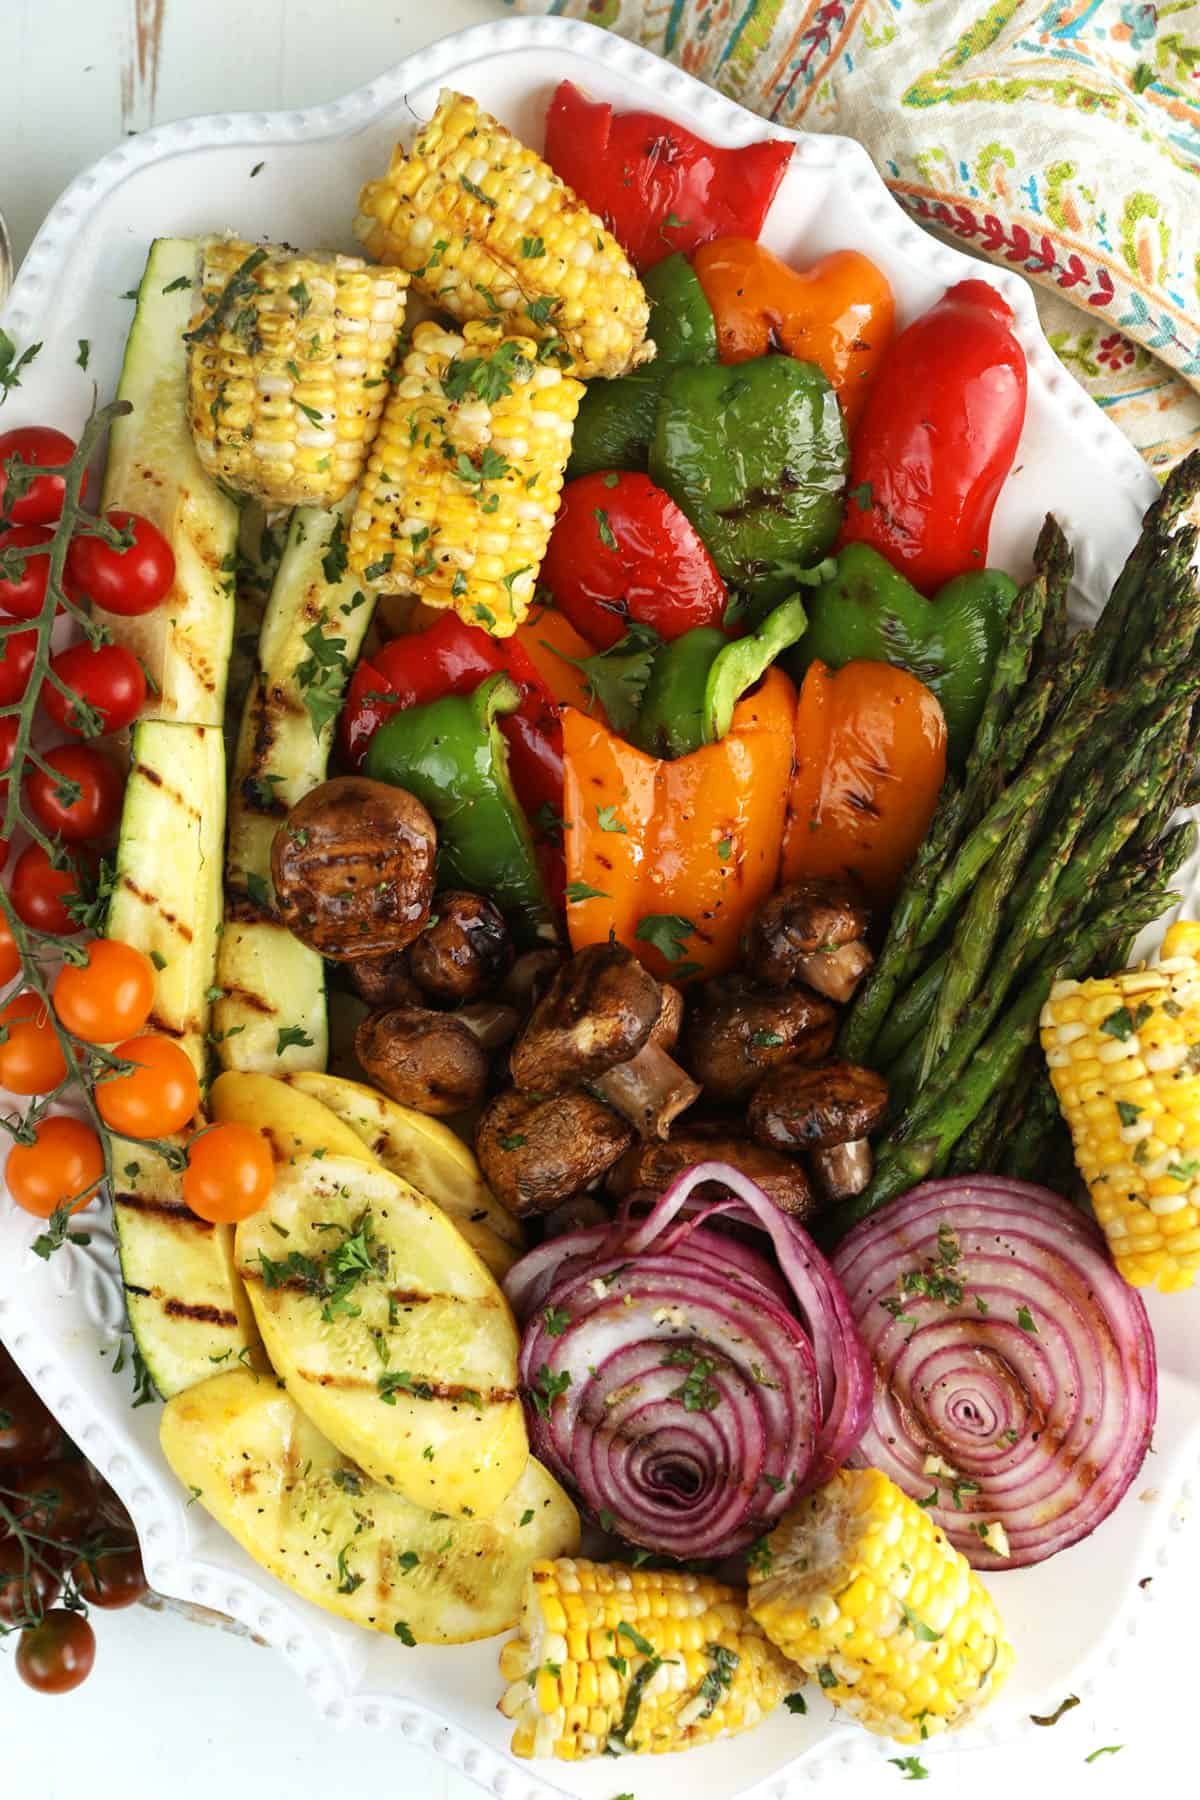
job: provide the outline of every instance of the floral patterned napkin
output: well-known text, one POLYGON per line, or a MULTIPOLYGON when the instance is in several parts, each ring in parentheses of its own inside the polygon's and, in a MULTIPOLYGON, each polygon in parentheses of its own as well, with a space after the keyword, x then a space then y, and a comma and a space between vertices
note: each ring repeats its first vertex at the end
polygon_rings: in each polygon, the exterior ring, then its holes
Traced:
POLYGON ((866 145, 894 196, 916 219, 984 257, 1020 268, 1036 283, 1043 326, 1063 362, 1161 474, 1200 440, 1200 0, 1165 0, 1159 5, 1110 0, 840 0, 516 0, 518 10, 574 16, 611 28, 670 58, 749 108, 786 126, 847 134, 866 145))

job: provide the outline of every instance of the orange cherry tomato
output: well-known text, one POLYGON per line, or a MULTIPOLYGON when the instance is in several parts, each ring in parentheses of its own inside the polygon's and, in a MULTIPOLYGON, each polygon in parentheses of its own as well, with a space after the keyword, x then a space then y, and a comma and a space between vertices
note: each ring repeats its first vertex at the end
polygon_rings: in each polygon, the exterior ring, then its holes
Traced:
POLYGON ((21 1096, 42 1095, 57 1086, 66 1076, 66 1063, 47 1008, 36 993, 26 990, 14 996, 0 1012, 0 1026, 4 1040, 0 1045, 0 1085, 21 1096))
POLYGON ((7 985, 16 975, 20 968, 20 956, 7 917, 0 911, 0 986, 7 985))
POLYGON ((260 1210, 269 1198, 274 1178, 274 1164, 268 1142, 260 1131, 245 1124, 220 1124, 198 1136, 188 1150, 188 1165, 182 1177, 182 1192, 185 1203, 195 1215, 212 1223, 235 1223, 260 1210))
POLYGON ((53 991, 54 1010, 65 1027, 76 1036, 93 1043, 109 1043, 138 1034, 146 1024, 153 1006, 155 994, 155 971, 149 959, 136 948, 113 940, 97 939, 86 947, 87 962, 83 965, 66 964, 58 975, 53 991))
POLYGON ((42 1120, 35 1128, 35 1141, 32 1145, 17 1144, 11 1149, 5 1173, 8 1188, 17 1205, 40 1218, 49 1218, 56 1209, 70 1202, 72 1214, 96 1198, 96 1188, 105 1173, 102 1147, 96 1132, 79 1119, 57 1115, 42 1120))
POLYGON ((693 266, 715 315, 720 361, 733 364, 778 350, 819 366, 839 395, 848 429, 852 430, 864 406, 871 380, 893 335, 894 297, 882 271, 859 251, 835 251, 802 272, 791 268, 765 246, 750 239, 729 237, 704 244, 693 254, 693 266))
POLYGON ((148 1034, 129 1038, 115 1047, 114 1056, 136 1065, 130 1073, 114 1076, 96 1084, 96 1103, 104 1123, 119 1134, 133 1138, 160 1137, 182 1129, 197 1111, 200 1097, 199 1082, 190 1058, 178 1044, 166 1037, 148 1034))

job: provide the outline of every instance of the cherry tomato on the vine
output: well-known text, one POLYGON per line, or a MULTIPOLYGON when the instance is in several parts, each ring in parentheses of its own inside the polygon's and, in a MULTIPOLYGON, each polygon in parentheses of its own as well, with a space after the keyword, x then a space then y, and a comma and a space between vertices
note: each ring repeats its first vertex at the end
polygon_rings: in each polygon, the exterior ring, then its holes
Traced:
POLYGON ((86 964, 65 963, 56 979, 53 991, 54 1009, 63 1025, 76 1036, 95 1043, 109 1043, 136 1035, 144 1027, 152 1009, 155 991, 155 970, 148 957, 134 947, 115 940, 97 939, 86 947, 86 964))
POLYGON ((39 1562, 31 1558, 27 1567, 23 1546, 16 1537, 0 1541, 0 1626, 10 1628, 20 1620, 40 1617, 57 1597, 61 1587, 60 1580, 39 1562))
MULTIPOLYGON (((20 956, 7 917, 0 912, 0 986, 6 986, 16 975, 20 968, 20 956)), ((0 857, 0 868, 3 868, 3 857, 0 857)))
POLYGON ((95 1633, 82 1614, 57 1607, 46 1613, 40 1624, 26 1628, 21 1634, 15 1658, 16 1670, 25 1683, 36 1691, 51 1694, 65 1693, 79 1686, 91 1673, 95 1657, 95 1633))
POLYGON ((36 1394, 19 1374, 0 1385, 0 1471, 41 1463, 53 1456, 61 1446, 62 1436, 57 1423, 36 1394))
POLYGON ((19 1207, 38 1217, 48 1219, 56 1209, 72 1201, 71 1212, 78 1211, 96 1197, 96 1190, 104 1175, 104 1156, 99 1138, 92 1128, 74 1117, 56 1116, 41 1120, 34 1129, 35 1143, 13 1145, 4 1174, 10 1195, 19 1207))
POLYGON ((7 1503, 27 1531, 63 1541, 75 1540, 95 1523, 96 1490, 86 1461, 53 1460, 28 1470, 11 1484, 15 1498, 7 1503))
POLYGON ((27 799, 35 818, 52 835, 72 844, 106 836, 119 820, 124 782, 114 761, 89 744, 67 743, 45 752, 43 760, 47 767, 36 767, 27 779, 27 799))
POLYGON ((260 1131, 248 1125, 231 1123, 218 1125, 198 1136, 189 1147, 188 1164, 182 1179, 182 1193, 186 1205, 195 1215, 212 1223, 237 1223, 261 1209, 269 1198, 274 1178, 274 1165, 270 1147, 260 1131))
POLYGON ((161 1137, 182 1129, 197 1110, 200 1097, 199 1084, 195 1069, 185 1051, 170 1038, 148 1034, 133 1037, 115 1046, 114 1056, 137 1065, 129 1074, 112 1076, 96 1085, 96 1102, 102 1119, 111 1130, 132 1138, 161 1137))
MULTIPOLYGON (((35 619, 41 613, 45 601, 50 563, 49 553, 36 547, 49 544, 53 536, 52 529, 31 524, 14 526, 0 534, 0 555, 7 550, 24 553, 24 566, 20 575, 8 579, 0 573, 0 611, 12 618, 35 619)), ((78 590, 64 569, 63 590, 73 600, 78 599, 78 590)))
POLYGON ((25 631, 11 632, 0 638, 0 705, 11 705, 22 698, 27 688, 30 674, 36 653, 37 633, 34 628, 25 631))
POLYGON ((122 646, 107 643, 94 649, 86 642, 79 642, 51 657, 51 672, 72 691, 66 696, 49 680, 40 691, 45 711, 59 728, 71 731, 79 736, 88 736, 82 715, 75 709, 77 700, 100 715, 101 730, 106 733, 122 729, 136 718, 146 697, 146 676, 136 657, 122 646))
POLYGON ((140 1553, 136 1545, 129 1548, 99 1551, 89 1560, 78 1561, 71 1570, 76 1587, 89 1604, 107 1610, 117 1610, 135 1603, 149 1590, 140 1553))
POLYGON ((67 902, 87 893, 97 864, 94 853, 78 849, 73 851, 65 867, 57 868, 52 864, 46 851, 37 843, 29 843, 21 853, 14 866, 10 889, 12 904, 19 918, 35 930, 57 936, 68 936, 82 928, 68 908, 67 902))
POLYGON ((46 1093, 58 1085, 66 1076, 66 1062, 47 1009, 37 993, 27 990, 16 995, 0 1011, 0 1027, 4 1028, 4 1038, 0 1045, 0 1085, 24 1096, 46 1093))
MULTIPOLYGON (((6 507, 5 496, 9 479, 8 463, 14 456, 27 466, 57 469, 68 464, 76 449, 76 443, 63 433, 52 428, 29 425, 0 434, 0 514, 9 517, 14 524, 51 524, 60 517, 64 498, 64 478, 60 473, 36 476, 25 493, 6 507)), ((80 495, 86 490, 87 478, 85 472, 80 495)))
POLYGON ((155 610, 167 596, 175 578, 175 556, 167 539, 148 518, 123 510, 110 510, 104 518, 117 529, 131 528, 133 541, 126 550, 118 550, 96 535, 75 536, 68 551, 67 565, 76 586, 94 605, 119 616, 136 616, 155 610))

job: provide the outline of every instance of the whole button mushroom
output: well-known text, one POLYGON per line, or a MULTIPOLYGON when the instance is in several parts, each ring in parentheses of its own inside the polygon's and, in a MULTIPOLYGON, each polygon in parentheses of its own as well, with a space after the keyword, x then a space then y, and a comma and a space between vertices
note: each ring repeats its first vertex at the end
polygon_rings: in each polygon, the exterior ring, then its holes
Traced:
POLYGON ((812 877, 790 885, 771 895, 755 912, 745 934, 742 947, 744 964, 756 980, 772 988, 788 988, 803 983, 840 1005, 848 1001, 874 960, 865 939, 870 920, 868 908, 846 883, 812 877))
POLYGON ((434 887, 437 840, 433 819, 420 801, 403 789, 358 776, 333 778, 314 789, 293 808, 272 842, 271 865, 279 920, 299 939, 327 959, 346 962, 382 956, 403 949, 417 936, 428 918, 434 887))
POLYGON ((880 1123, 888 1102, 887 1082, 876 1072, 837 1059, 814 1068, 794 1064, 774 1071, 760 1085, 749 1102, 748 1121, 755 1140, 766 1147, 792 1153, 809 1152, 811 1165, 826 1195, 838 1201, 861 1193, 870 1182, 873 1163, 867 1135, 880 1123))
POLYGON ((461 1112, 479 1103, 486 1092, 490 1067, 488 1052, 469 1027, 454 1015, 412 1006, 371 1014, 361 1023, 355 1035, 355 1054, 371 1081, 390 1098, 429 1115, 442 1116, 461 1112))
POLYGON ((477 1000, 501 982, 512 965, 514 952, 508 929, 497 907, 485 897, 465 891, 448 891, 435 895, 432 917, 410 948, 409 961, 413 978, 426 995, 442 1004, 455 1005, 477 1000))
POLYGON ((682 1004, 677 992, 659 983, 625 947, 611 943, 586 946, 559 969, 530 1017, 510 1056, 513 1083, 520 1089, 552 1094, 583 1085, 626 1117, 643 1137, 666 1137, 673 1119, 698 1097, 699 1085, 669 1056, 668 1047, 678 1034, 682 1004))
POLYGON ((700 1083, 708 1100, 722 1105, 742 1103, 770 1070, 791 1061, 820 1062, 832 1049, 837 1013, 829 1001, 804 988, 774 992, 761 991, 747 976, 734 974, 715 978, 703 986, 689 1012, 679 1054, 700 1083))
POLYGON ((481 1114, 475 1134, 475 1152, 493 1194, 517 1216, 549 1213, 603 1175, 635 1139, 631 1126, 607 1105, 581 1089, 553 1095, 525 1093, 512 1088, 494 1098, 481 1114))
POLYGON ((616 1200, 639 1189, 662 1193, 677 1176, 701 1163, 712 1161, 728 1163, 757 1184, 780 1211, 802 1220, 811 1216, 818 1208, 818 1199, 803 1167, 793 1159, 737 1135, 731 1123, 688 1121, 667 1140, 635 1143, 609 1171, 606 1181, 607 1192, 616 1200))
POLYGON ((424 996, 411 975, 407 950, 402 950, 381 957, 359 958, 347 965, 347 973, 355 991, 373 1010, 423 1005, 424 996))

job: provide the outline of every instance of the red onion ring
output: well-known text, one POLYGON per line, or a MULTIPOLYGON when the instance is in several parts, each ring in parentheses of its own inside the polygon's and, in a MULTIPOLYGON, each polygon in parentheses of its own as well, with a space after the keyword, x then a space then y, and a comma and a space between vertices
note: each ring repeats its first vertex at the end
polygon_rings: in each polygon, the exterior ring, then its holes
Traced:
POLYGON ((1035 1564, 1089 1535, 1118 1504, 1142 1464, 1153 1428, 1158 1394, 1154 1345, 1143 1301, 1112 1268, 1098 1227, 1069 1201, 1033 1184, 974 1176, 924 1183, 852 1229, 832 1259, 876 1368, 874 1409, 854 1460, 881 1469, 927 1508, 947 1536, 977 1569, 1003 1569, 1035 1564), (981 1535, 998 1522, 1010 1553, 1002 1555, 981 1535))
POLYGON ((534 1453, 576 1490, 592 1515, 630 1541, 675 1557, 721 1557, 749 1545, 801 1496, 844 1461, 864 1428, 870 1402, 870 1366, 844 1297, 825 1260, 800 1225, 779 1212, 756 1185, 726 1164, 706 1162, 679 1177, 645 1217, 567 1234, 532 1251, 511 1270, 505 1289, 524 1327, 519 1365, 534 1453), (721 1217, 754 1224, 770 1238, 778 1267, 758 1250, 711 1227, 721 1217), (731 1198, 697 1203, 694 1190, 716 1181, 731 1198))

